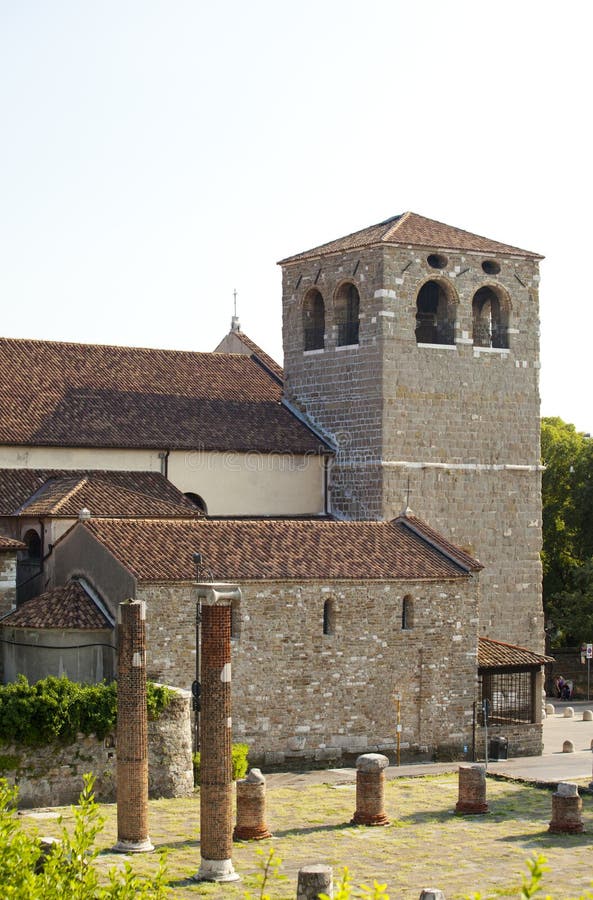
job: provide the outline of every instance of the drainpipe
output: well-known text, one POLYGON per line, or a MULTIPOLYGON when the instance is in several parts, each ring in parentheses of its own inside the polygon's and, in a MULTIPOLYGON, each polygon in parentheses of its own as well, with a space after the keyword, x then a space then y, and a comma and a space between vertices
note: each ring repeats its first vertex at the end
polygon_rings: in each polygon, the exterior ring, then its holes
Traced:
POLYGON ((331 495, 330 490, 331 470, 333 459, 332 457, 326 455, 324 458, 324 473, 323 477, 324 483, 324 510, 325 514, 331 514, 331 495))
POLYGON ((170 449, 166 451, 161 451, 158 455, 161 462, 161 473, 164 477, 168 479, 168 461, 170 453, 170 449))

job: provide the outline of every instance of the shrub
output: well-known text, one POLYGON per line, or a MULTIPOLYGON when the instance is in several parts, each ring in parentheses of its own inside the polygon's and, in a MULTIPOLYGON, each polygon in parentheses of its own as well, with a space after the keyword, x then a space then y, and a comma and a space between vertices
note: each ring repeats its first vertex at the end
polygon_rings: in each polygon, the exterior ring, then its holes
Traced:
POLYGON ((17 791, 8 789, 5 780, 0 780, 0 882, 3 896, 25 900, 72 898, 79 900, 161 900, 169 894, 165 884, 164 860, 162 856, 155 878, 138 877, 127 862, 122 869, 112 869, 108 876, 108 884, 101 886, 94 861, 99 852, 92 846, 97 835, 104 825, 92 792, 93 776, 86 775, 78 806, 74 811, 75 820, 72 835, 63 827, 60 841, 55 843, 46 855, 42 855, 39 837, 24 832, 21 823, 15 814, 17 791))
MULTIPOLYGON (((237 743, 232 745, 231 751, 232 755, 232 779, 236 780, 244 777, 248 770, 248 756, 249 748, 247 744, 241 743, 237 743)), ((195 752, 193 756, 194 784, 197 787, 200 783, 200 774, 201 756, 200 752, 195 752)))
MULTIPOLYGON (((115 729, 117 713, 117 688, 115 682, 90 685, 73 682, 64 677, 60 678, 50 676, 31 685, 24 676, 19 676, 16 682, 0 686, 0 741, 13 741, 28 745, 38 745, 58 741, 72 744, 78 733, 95 734, 101 739, 115 729)), ((171 694, 169 688, 149 682, 147 686, 147 705, 150 718, 157 718, 170 700, 171 694)))

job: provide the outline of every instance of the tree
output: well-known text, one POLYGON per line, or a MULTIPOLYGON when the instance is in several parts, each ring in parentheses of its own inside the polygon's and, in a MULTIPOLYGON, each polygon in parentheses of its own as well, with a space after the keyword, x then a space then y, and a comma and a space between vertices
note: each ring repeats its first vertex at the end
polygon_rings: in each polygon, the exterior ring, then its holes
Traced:
POLYGON ((583 639, 593 638, 593 443, 587 435, 576 431, 574 426, 557 417, 543 418, 541 433, 542 461, 546 467, 542 480, 543 520, 543 585, 544 607, 547 623, 552 629, 552 640, 557 646, 580 644, 583 639))

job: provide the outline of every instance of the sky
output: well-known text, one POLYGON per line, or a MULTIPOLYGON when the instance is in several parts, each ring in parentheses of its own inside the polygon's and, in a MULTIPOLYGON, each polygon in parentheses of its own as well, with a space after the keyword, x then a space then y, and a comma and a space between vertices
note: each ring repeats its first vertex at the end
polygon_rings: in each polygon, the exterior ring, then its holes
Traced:
POLYGON ((588 0, 554 3, 543 0, 363 0, 229 0, 217 3, 200 0, 0 0, 0 333, 4 336, 211 351, 229 329, 235 289, 242 330, 281 361, 281 273, 276 261, 407 210, 541 254, 542 415, 558 415, 593 435, 591 375, 593 312, 588 273, 592 249, 591 108, 590 36, 593 29, 593 4, 588 0))

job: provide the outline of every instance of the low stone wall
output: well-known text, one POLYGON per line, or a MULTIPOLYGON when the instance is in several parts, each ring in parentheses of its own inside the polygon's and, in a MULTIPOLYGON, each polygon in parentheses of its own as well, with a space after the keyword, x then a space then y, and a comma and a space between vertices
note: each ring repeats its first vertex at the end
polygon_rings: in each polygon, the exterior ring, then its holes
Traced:
MULTIPOLYGON (((508 745, 508 757, 541 756, 543 747, 543 724, 523 724, 514 726, 500 725, 489 725, 488 730, 488 743, 494 737, 503 737, 507 739, 508 745)), ((478 729, 476 736, 476 756, 478 760, 484 760, 484 729, 478 729)))
MULTIPOLYGON (((101 802, 111 802, 116 800, 116 747, 115 735, 109 735, 102 741, 93 736, 79 735, 76 742, 70 745, 54 744, 36 747, 7 743, 0 746, 0 776, 5 777, 9 784, 19 786, 19 807, 59 806, 77 802, 83 783, 83 775, 91 771, 95 777, 95 796, 101 802)), ((171 701, 158 719, 149 722, 148 732, 149 752, 149 797, 154 798, 168 798, 190 796, 193 791, 193 774, 190 717, 191 696, 189 692, 175 689, 171 701)))

